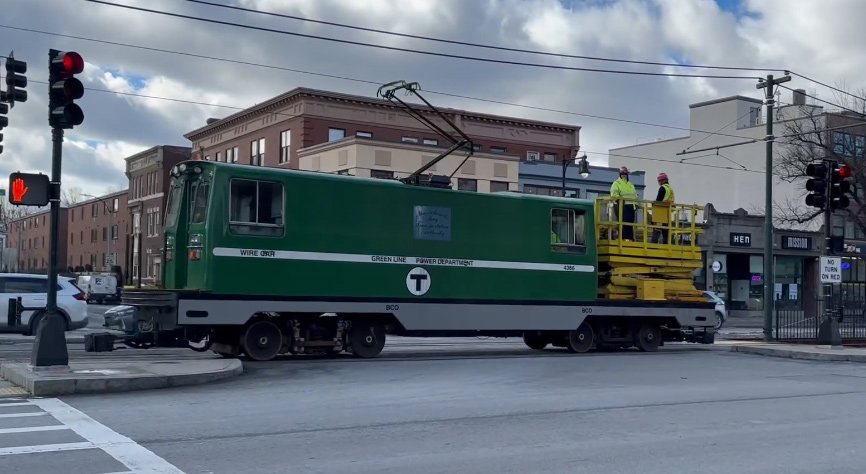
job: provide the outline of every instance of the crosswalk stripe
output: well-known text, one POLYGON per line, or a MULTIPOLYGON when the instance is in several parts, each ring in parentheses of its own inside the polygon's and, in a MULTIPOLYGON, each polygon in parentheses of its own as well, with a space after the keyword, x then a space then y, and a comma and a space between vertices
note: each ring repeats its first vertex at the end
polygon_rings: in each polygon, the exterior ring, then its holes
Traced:
POLYGON ((0 456, 10 455, 25 454, 52 452, 76 450, 91 449, 98 448, 93 442, 78 442, 74 443, 66 443, 10 447, 0 448, 0 456))
POLYGON ((0 429, 0 435, 5 434, 36 432, 50 431, 69 430, 69 428, 63 425, 49 425, 45 426, 24 427, 14 428, 8 428, 0 429))
POLYGON ((18 413, 0 414, 0 418, 8 418, 25 417, 45 416, 48 413, 42 412, 25 412, 23 413, 18 413))

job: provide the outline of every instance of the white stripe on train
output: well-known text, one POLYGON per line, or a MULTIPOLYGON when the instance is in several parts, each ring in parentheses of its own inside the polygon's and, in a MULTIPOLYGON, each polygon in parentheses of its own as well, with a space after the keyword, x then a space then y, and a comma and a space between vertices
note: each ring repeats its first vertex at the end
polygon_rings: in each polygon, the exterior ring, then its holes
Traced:
POLYGON ((455 267, 550 271, 590 273, 595 271, 595 267, 590 265, 557 264, 551 263, 519 262, 479 260, 456 258, 432 257, 414 257, 383 255, 372 255, 337 253, 309 252, 259 249, 249 249, 217 247, 213 249, 213 256, 226 257, 259 258, 290 260, 326 261, 333 262, 386 264, 424 266, 440 266, 455 267))

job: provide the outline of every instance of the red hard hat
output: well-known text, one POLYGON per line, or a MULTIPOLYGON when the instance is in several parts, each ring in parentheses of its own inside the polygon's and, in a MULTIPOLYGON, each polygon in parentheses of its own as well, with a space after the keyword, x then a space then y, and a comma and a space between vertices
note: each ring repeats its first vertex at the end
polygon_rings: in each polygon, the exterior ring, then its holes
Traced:
POLYGON ((627 167, 624 166, 620 168, 619 173, 620 175, 624 174, 628 175, 629 173, 629 171, 627 167))
POLYGON ((657 180, 661 181, 662 180, 668 181, 668 177, 666 174, 666 173, 663 172, 658 174, 657 180))

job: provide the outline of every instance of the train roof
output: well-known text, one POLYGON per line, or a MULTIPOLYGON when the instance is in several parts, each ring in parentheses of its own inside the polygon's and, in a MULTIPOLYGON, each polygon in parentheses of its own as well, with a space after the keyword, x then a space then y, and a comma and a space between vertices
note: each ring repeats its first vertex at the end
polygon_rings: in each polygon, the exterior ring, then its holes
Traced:
POLYGON ((302 170, 268 167, 261 167, 235 163, 230 163, 196 160, 185 160, 176 165, 185 164, 189 166, 198 165, 204 168, 237 170, 246 175, 283 176, 291 176, 306 179, 315 179, 333 182, 344 182, 350 180, 372 186, 381 186, 408 187, 429 191, 459 193, 468 195, 487 196, 537 201, 547 201, 573 205, 578 204, 589 206, 594 204, 593 200, 580 198, 569 198, 522 193, 517 191, 510 191, 487 193, 413 185, 404 183, 398 180, 375 178, 307 170, 302 170))

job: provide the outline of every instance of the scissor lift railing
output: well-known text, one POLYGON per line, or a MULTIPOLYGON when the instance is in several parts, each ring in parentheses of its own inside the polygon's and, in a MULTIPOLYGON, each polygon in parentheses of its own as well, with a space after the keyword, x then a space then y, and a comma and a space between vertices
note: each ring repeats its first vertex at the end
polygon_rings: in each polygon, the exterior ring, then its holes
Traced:
POLYGON ((703 207, 695 205, 667 204, 643 200, 626 200, 603 197, 596 199, 595 206, 596 237, 599 257, 600 296, 610 299, 623 299, 705 301, 703 294, 694 287, 693 272, 702 266, 701 250, 698 244, 698 236, 703 232, 698 223, 703 222, 703 207), (624 206, 635 205, 634 222, 624 220, 624 206), (633 235, 627 237, 624 233, 630 225, 633 235))

